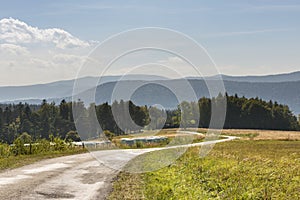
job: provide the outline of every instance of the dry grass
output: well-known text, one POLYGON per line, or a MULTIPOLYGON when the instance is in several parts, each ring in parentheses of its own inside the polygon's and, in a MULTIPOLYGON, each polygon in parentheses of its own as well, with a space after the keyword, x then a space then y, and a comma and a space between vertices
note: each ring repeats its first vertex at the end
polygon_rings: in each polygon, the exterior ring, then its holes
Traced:
POLYGON ((114 139, 127 138, 139 137, 156 136, 163 136, 171 134, 176 134, 177 129, 163 129, 159 130, 148 130, 144 132, 140 133, 136 133, 124 135, 116 136, 115 135, 114 139))
MULTIPOLYGON (((296 140, 300 140, 300 131, 290 131, 270 130, 262 130, 242 129, 223 129, 222 132, 223 135, 225 135, 240 136, 242 140, 286 140, 291 141, 296 140)), ((206 133, 208 129, 204 128, 199 128, 197 131, 201 133, 206 133)))
MULTIPOLYGON (((251 139, 255 140, 300 140, 300 131, 285 131, 265 130, 255 130, 233 129, 226 129, 222 131, 222 134, 227 135, 233 135, 240 136, 238 135, 245 136, 252 136, 250 135, 256 136, 251 139)), ((250 139, 252 138, 250 137, 241 137, 244 139, 250 139)))
MULTIPOLYGON (((222 135, 228 135, 239 136, 244 140, 292 140, 290 141, 296 140, 300 140, 300 131, 288 131, 266 130, 261 130, 241 129, 226 129, 222 130, 222 135)), ((157 135, 165 136, 169 137, 171 136, 180 135, 179 134, 175 132, 179 129, 163 129, 158 132, 154 131, 148 131, 143 133, 137 134, 132 134, 124 136, 125 135, 121 136, 115 137, 115 139, 126 137, 130 138, 131 137, 135 137, 157 135)), ((205 134, 208 130, 205 128, 199 128, 197 131, 205 134)), ((191 129, 191 131, 196 131, 195 129, 191 129)))
POLYGON ((144 187, 142 178, 141 178, 140 174, 132 174, 124 172, 122 172, 116 177, 114 185, 113 190, 109 198, 109 200, 140 200, 145 199, 145 197, 143 191, 146 190, 142 187, 144 187), (134 190, 134 192, 132 191, 130 190, 134 190), (126 181, 126 184, 122 184, 125 183, 126 181))

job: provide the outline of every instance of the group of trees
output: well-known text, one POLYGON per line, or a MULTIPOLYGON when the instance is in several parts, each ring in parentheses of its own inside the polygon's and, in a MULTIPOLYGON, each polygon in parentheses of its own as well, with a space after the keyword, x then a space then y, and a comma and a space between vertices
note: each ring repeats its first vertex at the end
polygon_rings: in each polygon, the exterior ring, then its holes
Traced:
POLYGON ((252 98, 248 99, 244 97, 240 98, 237 95, 233 96, 227 96, 227 114, 225 124, 225 128, 236 128, 259 129, 286 130, 299 130, 299 123, 297 120, 296 116, 292 113, 287 105, 278 104, 277 102, 270 101, 266 102, 261 99, 257 98, 252 98))
POLYGON ((11 143, 23 133, 28 133, 34 141, 41 138, 49 139, 49 135, 56 135, 65 138, 68 132, 75 129, 73 121, 72 108, 72 104, 68 103, 63 100, 59 106, 57 106, 53 103, 48 103, 44 100, 41 105, 30 105, 21 103, 14 105, 15 104, 3 105, 0 106, 0 141, 8 143, 11 143))
POLYGON ((119 135, 125 132, 137 132, 148 123, 148 111, 146 106, 136 106, 131 101, 127 102, 122 101, 118 102, 114 102, 111 107, 108 103, 106 103, 99 105, 92 104, 88 107, 83 106, 85 105, 80 101, 72 103, 64 100, 58 105, 54 103, 49 103, 44 100, 41 105, 30 105, 21 103, 17 104, 0 105, 0 142, 3 142, 11 144, 21 135, 29 135, 33 141, 40 139, 50 139, 51 135, 60 137, 60 138, 68 140, 78 140, 78 137, 73 117, 73 109, 80 111, 80 115, 78 115, 76 120, 82 120, 81 133, 85 132, 82 139, 90 138, 98 134, 98 130, 95 129, 95 123, 99 123, 102 129, 103 130, 107 130, 119 135), (92 118, 93 112, 95 108, 97 117, 96 121, 92 118), (126 115, 126 111, 130 112, 129 117, 126 115), (113 113, 117 114, 113 118, 113 113))
POLYGON ((111 106, 107 103, 101 104, 103 105, 96 106, 96 112, 98 120, 100 125, 103 130, 108 130, 118 135, 123 133, 140 131, 142 127, 146 126, 149 122, 149 111, 147 106, 136 106, 130 101, 126 102, 122 100, 119 102, 115 101, 111 106))
MULTIPOLYGON (((226 94, 225 98, 227 103, 226 116, 224 126, 224 128, 233 129, 260 129, 283 130, 299 130, 300 128, 299 121, 297 121, 297 117, 292 113, 287 105, 278 104, 277 102, 269 101, 268 102, 258 98, 252 98, 238 97, 237 95, 229 96, 226 94)), ((204 98, 199 99, 198 103, 192 102, 193 103, 184 102, 185 106, 184 105, 185 110, 189 115, 185 118, 190 119, 186 122, 180 122, 188 125, 186 126, 190 126, 196 122, 197 122, 198 116, 195 116, 195 104, 198 104, 199 108, 200 118, 199 117, 198 127, 202 127, 206 128, 210 126, 211 112, 211 108, 213 104, 216 109, 218 108, 218 103, 222 101, 222 96, 217 97, 212 99, 203 97, 204 98)), ((165 125, 176 126, 178 125, 179 121, 173 119, 178 119, 178 111, 172 111, 170 115, 169 119, 172 119, 165 125)))
MULTIPOLYGON (((224 128, 270 129, 287 130, 299 130, 299 124, 297 119, 290 110, 288 106, 279 104, 271 101, 267 102, 257 98, 249 98, 225 95, 225 97, 221 96, 212 99, 203 97, 197 102, 182 102, 177 109, 169 110, 164 110, 153 107, 141 106, 134 105, 131 101, 115 101, 111 106, 107 103, 99 105, 92 104, 88 107, 84 106, 83 102, 78 101, 73 103, 73 108, 79 108, 84 125, 82 128, 87 133, 86 139, 98 133, 99 130, 95 130, 93 124, 99 123, 102 129, 112 132, 118 135, 131 132, 139 132, 142 128, 151 129, 163 128, 185 127, 209 127, 210 123, 212 105, 218 108, 218 103, 226 98, 227 102, 227 107, 226 118, 224 128), (92 116, 94 109, 96 112, 97 122, 92 116)), ((76 133, 71 102, 62 101, 58 106, 53 103, 48 103, 44 100, 41 105, 16 104, 0 105, 0 142, 11 143, 22 134, 26 133, 31 136, 32 140, 36 140, 42 138, 49 139, 50 135, 58 136, 63 139, 68 138, 72 139, 77 138, 76 133)))

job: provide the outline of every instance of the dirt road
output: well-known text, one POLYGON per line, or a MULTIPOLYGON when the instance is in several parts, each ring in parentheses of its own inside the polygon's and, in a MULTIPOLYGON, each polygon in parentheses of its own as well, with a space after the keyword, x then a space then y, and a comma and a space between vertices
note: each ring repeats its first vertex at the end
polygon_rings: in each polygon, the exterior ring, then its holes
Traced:
MULTIPOLYGON (((150 149, 131 149, 109 150, 93 152, 93 155, 99 158, 99 156, 106 165, 104 165, 93 157, 90 153, 68 156, 46 160, 30 165, 0 173, 0 199, 11 199, 15 200, 20 199, 24 200, 35 199, 41 200, 50 199, 60 199, 91 200, 95 199, 100 200, 106 198, 111 188, 111 182, 118 172, 116 169, 120 169, 130 160, 135 157, 144 153, 156 150, 161 150, 166 148, 152 148, 150 149)), ((223 142, 235 139, 237 137, 230 137, 221 140, 205 142, 208 144, 223 142)), ((201 143, 186 145, 184 146, 200 146, 206 143, 201 143)))
POLYGON ((0 199, 79 199, 104 199, 110 189, 112 179, 116 173, 116 172, 101 164, 97 161, 88 153, 87 154, 83 154, 50 159, 16 169, 5 172, 0 174, 0 199))

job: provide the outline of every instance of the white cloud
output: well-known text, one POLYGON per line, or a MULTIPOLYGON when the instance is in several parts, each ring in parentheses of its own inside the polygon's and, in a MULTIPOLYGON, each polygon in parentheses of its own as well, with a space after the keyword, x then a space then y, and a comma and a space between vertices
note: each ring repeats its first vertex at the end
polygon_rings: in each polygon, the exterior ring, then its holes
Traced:
POLYGON ((80 56, 79 56, 68 54, 57 54, 53 56, 53 62, 56 63, 64 64, 73 63, 82 64, 84 62, 85 58, 86 57, 80 56))
POLYGON ((10 44, 0 44, 0 55, 8 55, 17 56, 28 55, 30 54, 26 47, 18 46, 20 45, 10 44))
POLYGON ((9 18, 5 18, 0 20, 0 42, 2 43, 23 44, 42 43, 50 45, 54 45, 56 47, 61 49, 81 47, 89 47, 91 44, 88 42, 79 39, 75 37, 69 33, 61 29, 56 28, 46 29, 40 29, 36 27, 33 27, 17 19, 9 18))
POLYGON ((38 58, 32 58, 29 60, 29 64, 33 64, 31 65, 35 67, 35 68, 39 68, 50 69, 52 68, 52 62, 49 60, 45 60, 38 58))
POLYGON ((180 58, 176 56, 169 57, 166 59, 158 61, 158 63, 174 68, 185 69, 189 67, 189 64, 180 58))
POLYGON ((33 27, 19 20, 10 18, 9 19, 5 18, 5 19, 0 20, 0 85, 23 85, 50 82, 62 79, 70 79, 75 78, 78 70, 85 60, 85 56, 94 48, 97 43, 93 41, 84 41, 71 35, 71 34, 61 29, 52 28, 50 29, 41 29, 37 27, 33 27))

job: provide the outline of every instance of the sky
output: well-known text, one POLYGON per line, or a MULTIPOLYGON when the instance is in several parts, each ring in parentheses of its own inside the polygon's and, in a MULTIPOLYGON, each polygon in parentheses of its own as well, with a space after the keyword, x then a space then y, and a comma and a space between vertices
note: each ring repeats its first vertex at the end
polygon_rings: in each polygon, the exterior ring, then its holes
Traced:
MULTIPOLYGON (((215 0, 208 1, 200 0, 153 0, 149 1, 127 0, 87 0, 83 1, 75 0, 49 0, 39 1, 35 0, 17 1, 1 1, 0 14, 0 86, 25 85, 42 83, 75 78, 91 51, 100 43, 115 34, 131 29, 146 27, 158 27, 170 29, 186 34, 202 45, 216 64, 220 73, 230 75, 259 75, 285 73, 300 70, 300 2, 296 0, 215 0)), ((159 55, 148 53, 137 53, 118 63, 125 69, 117 67, 105 75, 126 73, 126 69, 133 66, 132 59, 138 59, 146 61, 147 57, 156 58, 156 62, 176 68, 185 76, 194 75, 193 71, 188 68, 186 63, 170 54, 159 55)), ((88 75, 94 76, 96 71, 91 71, 88 75)), ((172 76, 166 72, 163 76, 172 76)), ((172 45, 176 45, 175 41, 172 45)))

